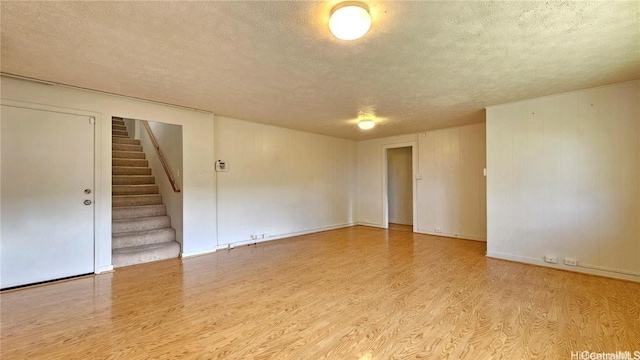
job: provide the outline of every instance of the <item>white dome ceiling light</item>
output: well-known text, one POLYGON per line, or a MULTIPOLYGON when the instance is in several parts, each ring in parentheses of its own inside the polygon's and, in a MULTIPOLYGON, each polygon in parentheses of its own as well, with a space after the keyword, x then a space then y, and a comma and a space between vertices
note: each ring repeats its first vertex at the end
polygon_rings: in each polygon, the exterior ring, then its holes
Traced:
POLYGON ((374 127, 375 126, 375 122, 372 120, 363 120, 359 122, 358 125, 359 128, 364 130, 368 130, 374 127))
POLYGON ((365 35, 370 29, 372 20, 368 8, 365 3, 351 1, 347 1, 337 5, 332 9, 329 21, 329 28, 333 35, 342 40, 355 40, 365 35))

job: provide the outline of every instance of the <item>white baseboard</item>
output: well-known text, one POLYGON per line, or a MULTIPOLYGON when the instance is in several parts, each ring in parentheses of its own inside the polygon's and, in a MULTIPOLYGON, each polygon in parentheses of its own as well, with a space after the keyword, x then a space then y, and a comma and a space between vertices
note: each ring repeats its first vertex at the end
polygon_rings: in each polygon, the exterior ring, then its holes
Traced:
POLYGON ((112 264, 111 266, 107 266, 99 268, 94 271, 95 274, 99 274, 109 272, 113 272, 114 270, 114 268, 112 264))
POLYGON ((452 238, 467 240, 471 240, 476 241, 485 242, 487 241, 486 237, 481 237, 466 235, 462 235, 443 233, 438 233, 420 230, 418 228, 415 232, 417 233, 436 236, 452 238))
POLYGON ((199 252, 195 252, 183 253, 182 252, 180 257, 183 259, 186 258, 194 257, 204 255, 211 254, 216 252, 216 249, 212 249, 214 250, 210 250, 199 252))
POLYGON ((560 263, 558 264, 553 264, 545 262, 541 259, 512 255, 501 253, 487 252, 486 256, 490 258, 505 260, 540 266, 557 269, 575 272, 612 278, 637 282, 640 282, 640 274, 624 273, 607 270, 590 265, 584 266, 568 266, 560 263))
POLYGON ((383 225, 371 223, 365 222, 357 222, 353 224, 356 225, 372 227, 386 229, 383 225))
POLYGON ((320 232, 350 227, 354 225, 353 223, 349 223, 345 224, 335 225, 330 226, 290 233, 282 234, 271 236, 267 238, 262 239, 246 240, 239 241, 226 244, 222 244, 216 247, 216 250, 221 250, 235 248, 233 247, 259 243, 287 238, 304 235, 320 232))

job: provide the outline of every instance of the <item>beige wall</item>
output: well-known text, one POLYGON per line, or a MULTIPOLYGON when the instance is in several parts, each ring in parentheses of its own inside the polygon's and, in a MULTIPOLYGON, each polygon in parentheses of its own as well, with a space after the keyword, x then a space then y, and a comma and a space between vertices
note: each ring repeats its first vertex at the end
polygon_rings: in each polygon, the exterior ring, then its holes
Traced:
POLYGON ((392 148, 387 150, 387 185, 389 222, 397 224, 413 225, 413 186, 412 163, 412 151, 411 147, 402 147, 400 148, 392 148))
POLYGON ((356 145, 354 141, 319 135, 219 116, 215 116, 216 140, 216 158, 227 162, 228 172, 217 172, 218 247, 266 240, 346 226, 353 224, 352 210, 355 197, 356 159, 356 145), (252 239, 250 235, 256 235, 258 239, 252 239))
POLYGON ((111 116, 118 116, 181 125, 184 144, 182 174, 184 225, 183 252, 190 255, 211 251, 226 244, 251 242, 250 235, 269 234, 264 240, 358 223, 386 227, 386 152, 388 148, 413 146, 413 173, 423 178, 414 182, 414 229, 419 232, 482 240, 488 230, 488 256, 544 265, 544 254, 578 259, 578 267, 554 266, 574 270, 638 280, 640 274, 640 83, 636 81, 487 108, 487 222, 485 222, 484 166, 485 126, 481 124, 358 142, 328 137, 216 116, 215 125, 211 114, 120 97, 2 77, 2 99, 94 114, 96 119, 96 272, 111 268, 111 116), (216 159, 228 160, 229 172, 215 174, 214 165, 216 159))
POLYGON ((636 280, 640 279, 640 81, 624 83, 487 108, 488 214, 488 256, 636 280), (551 265, 542 261, 545 255, 558 256, 558 265, 551 265), (563 265, 563 258, 576 258, 579 267, 563 265))
POLYGON ((413 145, 413 174, 422 179, 413 180, 414 198, 414 231, 422 233, 484 241, 486 237, 486 191, 483 170, 485 166, 485 124, 472 125, 358 142, 358 192, 356 220, 360 224, 379 227, 386 227, 385 216, 385 156, 387 149, 413 145))
POLYGON ((355 216, 357 223, 365 225, 379 227, 386 227, 385 209, 387 205, 386 182, 386 153, 387 149, 397 147, 416 146, 416 134, 408 134, 399 136, 389 137, 357 142, 357 205, 355 209, 355 216))
POLYGON ((1 77, 2 99, 23 102, 26 107, 30 104, 45 105, 60 108, 71 113, 75 111, 90 112, 96 117, 96 137, 95 206, 96 214, 95 231, 96 273, 112 269, 111 257, 111 118, 115 116, 136 119, 145 119, 182 126, 184 144, 182 181, 184 189, 183 196, 184 212, 183 235, 183 254, 189 255, 209 252, 215 249, 216 239, 215 187, 213 134, 214 128, 212 114, 122 97, 58 86, 54 86, 11 78, 1 77))

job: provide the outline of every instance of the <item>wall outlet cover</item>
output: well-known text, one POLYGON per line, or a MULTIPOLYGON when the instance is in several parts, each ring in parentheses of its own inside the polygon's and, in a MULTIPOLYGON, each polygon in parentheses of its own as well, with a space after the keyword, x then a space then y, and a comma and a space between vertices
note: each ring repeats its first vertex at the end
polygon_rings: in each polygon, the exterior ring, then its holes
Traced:
POLYGON ((227 162, 222 160, 218 160, 215 164, 215 168, 217 172, 227 172, 228 170, 228 166, 227 162))
POLYGON ((545 262, 550 263, 556 264, 558 261, 558 260, 557 256, 546 255, 544 259, 545 262))

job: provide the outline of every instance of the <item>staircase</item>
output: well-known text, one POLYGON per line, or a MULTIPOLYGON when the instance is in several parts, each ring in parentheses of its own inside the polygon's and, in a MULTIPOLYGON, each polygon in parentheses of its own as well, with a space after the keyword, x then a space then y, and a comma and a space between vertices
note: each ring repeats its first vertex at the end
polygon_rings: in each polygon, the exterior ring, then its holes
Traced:
POLYGON ((112 261, 115 268, 178 257, 180 252, 180 245, 176 240, 176 234, 175 229, 171 228, 171 222, 155 182, 139 140, 130 138, 123 119, 113 117, 112 122, 112 261))

